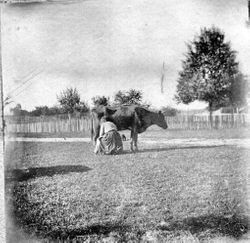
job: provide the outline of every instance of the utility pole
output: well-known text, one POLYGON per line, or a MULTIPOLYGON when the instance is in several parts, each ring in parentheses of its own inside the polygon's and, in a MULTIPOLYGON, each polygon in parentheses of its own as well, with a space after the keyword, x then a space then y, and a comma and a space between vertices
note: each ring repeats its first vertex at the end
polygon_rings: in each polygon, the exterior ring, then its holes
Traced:
POLYGON ((250 27, 250 0, 248 0, 248 20, 246 22, 247 27, 250 27))
POLYGON ((250 20, 250 0, 248 0, 248 23, 250 20))
POLYGON ((4 108, 3 91, 3 83, 2 66, 2 5, 0 5, 0 98, 0 106, 1 113, 0 111, 1 117, 0 125, 1 131, 1 140, 2 144, 1 145, 3 149, 3 153, 4 152, 5 144, 5 127, 4 112, 4 108))
POLYGON ((0 205, 1 203, 0 212, 0 229, 1 227, 0 236, 0 241, 2 242, 6 242, 6 233, 5 212, 5 199, 4 180, 4 144, 5 146, 4 139, 4 127, 5 123, 4 122, 4 111, 3 90, 3 86, 2 65, 2 33, 1 29, 2 25, 1 21, 2 19, 2 3, 0 3, 0 117, 1 115, 0 122, 1 135, 0 140, 0 205))

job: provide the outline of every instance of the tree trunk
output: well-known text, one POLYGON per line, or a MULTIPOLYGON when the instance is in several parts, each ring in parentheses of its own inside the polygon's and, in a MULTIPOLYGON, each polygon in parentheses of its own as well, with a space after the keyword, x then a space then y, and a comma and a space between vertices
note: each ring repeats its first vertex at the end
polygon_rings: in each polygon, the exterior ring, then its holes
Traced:
POLYGON ((212 130, 213 126, 213 120, 212 111, 213 113, 212 108, 212 103, 209 103, 209 115, 210 127, 212 130))
POLYGON ((69 132, 71 132, 71 113, 68 113, 69 123, 69 132))
POLYGON ((233 128, 235 124, 234 119, 234 107, 232 108, 231 117, 231 128, 233 128))

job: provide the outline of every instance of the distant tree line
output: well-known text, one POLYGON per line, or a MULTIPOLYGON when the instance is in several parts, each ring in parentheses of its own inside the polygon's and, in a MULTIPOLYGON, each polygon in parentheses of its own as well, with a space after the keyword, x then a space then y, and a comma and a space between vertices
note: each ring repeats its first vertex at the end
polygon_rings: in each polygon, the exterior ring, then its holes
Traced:
MULTIPOLYGON (((15 107, 10 109, 11 113, 15 116, 32 116, 37 117, 44 116, 67 115, 69 118, 73 116, 79 116, 89 114, 90 108, 87 102, 82 101, 79 93, 76 88, 69 87, 62 91, 57 97, 58 105, 50 107, 46 106, 37 106, 31 111, 23 110, 21 104, 17 104, 15 107)), ((94 107, 102 105, 106 106, 129 105, 133 104, 138 105, 143 105, 149 107, 150 105, 143 101, 143 95, 141 91, 133 89, 126 91, 119 91, 115 93, 113 101, 111 101, 110 97, 102 96, 96 96, 91 99, 94 107)))
POLYGON ((47 106, 39 106, 35 107, 35 109, 31 111, 29 111, 22 109, 21 104, 17 104, 15 107, 10 109, 11 113, 15 116, 46 116, 57 115, 66 114, 62 108, 58 106, 49 107, 47 106))
MULTIPOLYGON (((14 116, 31 116, 36 117, 45 116, 66 115, 69 119, 73 116, 80 116, 88 114, 90 110, 90 108, 86 102, 82 101, 79 93, 76 88, 65 88, 57 97, 58 105, 50 107, 46 106, 39 106, 35 107, 32 111, 27 111, 22 109, 21 104, 17 104, 16 107, 12 108, 11 111, 14 116)), ((143 101, 143 93, 139 90, 131 89, 127 91, 119 91, 115 93, 113 101, 111 101, 110 97, 102 96, 96 96, 91 99, 94 107, 101 106, 101 105, 106 106, 133 105, 140 105, 148 108, 151 106, 147 102, 143 101)), ((162 108, 163 113, 167 116, 175 116, 178 112, 177 110, 171 107, 167 106, 162 108)))

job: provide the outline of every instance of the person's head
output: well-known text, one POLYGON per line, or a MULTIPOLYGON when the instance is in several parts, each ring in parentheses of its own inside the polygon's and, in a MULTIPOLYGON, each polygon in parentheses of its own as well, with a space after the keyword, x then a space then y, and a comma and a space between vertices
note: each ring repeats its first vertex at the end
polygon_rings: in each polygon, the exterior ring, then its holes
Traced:
POLYGON ((103 116, 100 121, 101 123, 101 124, 107 121, 107 117, 105 116, 103 116))

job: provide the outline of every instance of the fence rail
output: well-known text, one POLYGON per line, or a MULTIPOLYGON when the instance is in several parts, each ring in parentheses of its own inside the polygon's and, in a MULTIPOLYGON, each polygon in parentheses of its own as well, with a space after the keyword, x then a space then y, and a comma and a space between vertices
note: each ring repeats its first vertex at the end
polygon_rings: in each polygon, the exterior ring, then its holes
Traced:
POLYGON ((36 119, 36 120, 32 117, 31 121, 27 118, 17 122, 13 122, 7 121, 6 131, 8 132, 17 133, 56 133, 77 132, 90 132, 91 122, 90 118, 72 118, 71 120, 67 119, 36 119))
MULTIPOLYGON (((18 133, 53 133, 76 132, 89 132, 91 125, 91 121, 89 117, 76 118, 68 119, 54 118, 56 117, 48 118, 49 117, 41 118, 27 117, 18 120, 16 119, 8 119, 6 128, 7 132, 18 133)), ((212 117, 212 124, 211 124, 209 116, 184 116, 166 117, 169 129, 199 130, 202 129, 211 129, 211 127, 219 129, 228 128, 236 128, 245 126, 250 125, 250 116, 246 114, 225 114, 221 115, 212 117)))
POLYGON ((214 128, 218 129, 229 128, 234 128, 243 127, 247 126, 250 122, 248 114, 225 114, 221 115, 218 115, 212 116, 212 121, 211 123, 209 115, 205 116, 182 116, 168 117, 166 118, 169 128, 178 129, 188 129, 192 130, 209 129, 214 128))

